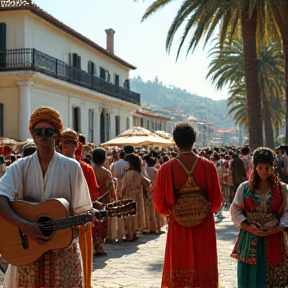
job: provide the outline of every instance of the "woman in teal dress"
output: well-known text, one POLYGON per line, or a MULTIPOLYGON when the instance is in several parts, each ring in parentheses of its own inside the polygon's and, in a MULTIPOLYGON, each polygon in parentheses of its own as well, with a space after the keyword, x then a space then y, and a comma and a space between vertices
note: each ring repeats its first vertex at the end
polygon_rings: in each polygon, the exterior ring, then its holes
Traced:
POLYGON ((268 288, 288 287, 288 235, 286 231, 288 226, 288 215, 287 192, 286 184, 279 181, 274 172, 273 166, 275 159, 275 154, 270 148, 260 147, 253 152, 253 171, 249 180, 242 183, 238 188, 230 210, 233 223, 240 228, 239 234, 231 256, 238 259, 237 270, 238 288, 268 288))

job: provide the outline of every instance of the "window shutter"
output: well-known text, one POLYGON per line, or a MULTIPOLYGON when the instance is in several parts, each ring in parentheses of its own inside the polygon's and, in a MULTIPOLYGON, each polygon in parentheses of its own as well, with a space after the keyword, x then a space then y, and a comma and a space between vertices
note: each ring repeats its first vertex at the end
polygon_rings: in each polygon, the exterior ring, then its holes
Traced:
POLYGON ((0 23, 0 67, 5 67, 6 65, 6 23, 0 23))
POLYGON ((106 80, 108 82, 110 82, 111 78, 111 75, 109 71, 107 71, 107 75, 106 80))
POLYGON ((115 74, 115 83, 113 83, 117 86, 119 86, 119 75, 115 74))
POLYGON ((101 66, 100 69, 100 78, 104 80, 105 80, 105 68, 104 70, 101 66))
POLYGON ((73 53, 73 57, 72 64, 73 67, 77 68, 77 53, 73 53))
POLYGON ((6 23, 0 23, 0 51, 6 51, 6 23))
POLYGON ((105 116, 103 110, 102 111, 100 115, 100 142, 103 143, 105 142, 105 116))
POLYGON ((77 55, 76 62, 76 67, 77 69, 81 69, 81 56, 80 56, 76 54, 77 55))
POLYGON ((91 61, 89 61, 88 64, 88 73, 92 75, 95 73, 95 64, 91 61))
POLYGON ((116 136, 118 136, 120 133, 120 116, 118 115, 115 116, 116 127, 116 131, 114 132, 116 132, 116 136))

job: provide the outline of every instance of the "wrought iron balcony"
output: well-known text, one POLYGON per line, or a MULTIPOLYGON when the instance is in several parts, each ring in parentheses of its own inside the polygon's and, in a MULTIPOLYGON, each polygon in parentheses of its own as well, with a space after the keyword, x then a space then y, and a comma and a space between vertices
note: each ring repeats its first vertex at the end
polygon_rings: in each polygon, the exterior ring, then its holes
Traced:
POLYGON ((90 74, 83 70, 78 69, 72 66, 67 64, 63 61, 50 56, 35 49, 16 49, 14 50, 0 51, 0 71, 31 70, 38 71, 44 74, 81 86, 110 96, 121 100, 140 105, 140 94, 113 84, 106 81, 94 75, 90 74))

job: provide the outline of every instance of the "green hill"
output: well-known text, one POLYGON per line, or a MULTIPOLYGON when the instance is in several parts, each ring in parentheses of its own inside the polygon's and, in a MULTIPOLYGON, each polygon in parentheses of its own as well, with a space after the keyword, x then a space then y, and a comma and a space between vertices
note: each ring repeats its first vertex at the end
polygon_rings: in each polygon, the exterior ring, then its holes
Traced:
MULTIPOLYGON (((146 106, 153 107, 153 110, 159 113, 162 108, 169 110, 181 110, 188 116, 193 116, 200 120, 205 120, 211 122, 218 128, 235 126, 234 122, 231 116, 227 116, 228 110, 226 106, 226 100, 213 100, 207 97, 203 97, 193 94, 174 86, 167 87, 162 84, 162 82, 159 82, 157 77, 152 81, 143 82, 140 76, 136 79, 130 79, 130 89, 141 94, 141 105, 146 106)), ((171 117, 176 115, 171 112, 171 117)), ((183 120, 185 119, 180 119, 176 117, 177 120, 183 120)), ((160 113, 163 114, 169 115, 166 113, 160 113)))

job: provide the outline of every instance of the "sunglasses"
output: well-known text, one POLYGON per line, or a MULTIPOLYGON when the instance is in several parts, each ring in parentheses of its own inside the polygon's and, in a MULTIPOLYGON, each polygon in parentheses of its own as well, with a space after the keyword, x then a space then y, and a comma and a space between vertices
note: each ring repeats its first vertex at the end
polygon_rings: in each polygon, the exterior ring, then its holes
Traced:
POLYGON ((36 128, 38 129, 33 129, 33 134, 36 136, 44 136, 49 137, 53 136, 53 134, 57 133, 57 130, 52 128, 36 128))

